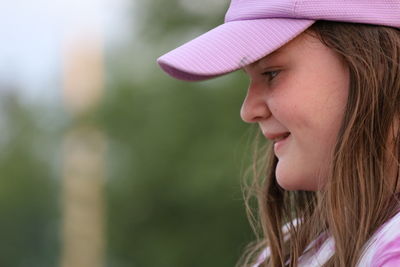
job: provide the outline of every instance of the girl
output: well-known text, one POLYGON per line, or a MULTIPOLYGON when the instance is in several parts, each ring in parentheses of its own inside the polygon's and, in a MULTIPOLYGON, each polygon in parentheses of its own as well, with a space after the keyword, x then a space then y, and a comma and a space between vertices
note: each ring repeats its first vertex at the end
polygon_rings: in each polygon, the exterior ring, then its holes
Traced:
POLYGON ((400 266, 400 129, 400 0, 232 0, 225 18, 225 23, 159 58, 158 62, 164 71, 176 78, 190 81, 210 79, 242 68, 249 75, 250 83, 241 111, 241 117, 245 122, 258 124, 262 138, 269 140, 266 150, 259 149, 260 157, 255 159, 255 178, 251 192, 255 192, 259 207, 259 223, 263 236, 242 260, 244 266, 400 266))

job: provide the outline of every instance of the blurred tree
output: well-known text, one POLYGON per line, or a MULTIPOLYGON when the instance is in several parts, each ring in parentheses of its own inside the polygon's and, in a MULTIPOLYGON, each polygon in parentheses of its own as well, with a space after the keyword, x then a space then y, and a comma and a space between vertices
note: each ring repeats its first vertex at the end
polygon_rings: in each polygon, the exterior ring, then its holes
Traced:
MULTIPOLYGON (((100 108, 91 115, 74 119, 71 124, 91 123, 102 128, 109 139, 107 174, 107 215, 108 267, 162 267, 233 266, 240 256, 245 245, 253 238, 245 214, 240 185, 241 175, 249 160, 245 150, 248 139, 245 126, 239 119, 240 105, 245 93, 246 79, 239 73, 201 83, 187 83, 175 81, 164 74, 156 67, 155 60, 160 54, 187 40, 201 31, 205 31, 221 23, 229 1, 216 5, 216 1, 172 0, 137 0, 135 22, 139 22, 139 36, 134 36, 129 48, 111 52, 108 57, 108 81, 106 97, 100 108), (137 42, 143 43, 138 50, 137 42)), ((65 124, 62 111, 51 108, 43 110, 21 104, 16 96, 1 96, 0 124, 2 131, 0 138, 0 234, 2 238, 0 245, 0 266, 13 267, 49 267, 58 266, 59 194, 59 182, 54 178, 57 165, 56 156, 65 124), (51 121, 42 118, 49 115, 55 116, 51 121)))
MULTIPOLYGON (((149 41, 154 41, 158 42, 173 36, 174 38, 190 34, 194 32, 204 32, 209 30, 218 25, 223 24, 224 14, 228 7, 230 1, 223 1, 205 0, 201 1, 189 0, 169 0, 168 2, 161 0, 151 0, 147 1, 139 0, 136 6, 136 16, 134 22, 139 28, 139 34, 140 38, 144 38, 149 41)), ((176 45, 185 41, 184 39, 174 39, 176 45)))
MULTIPOLYGON (((162 90, 156 92, 134 85, 117 87, 108 97, 103 112, 104 126, 110 138, 109 195, 109 250, 112 266, 233 266, 246 243, 251 237, 245 214, 240 191, 240 175, 245 146, 244 127, 238 121, 238 109, 242 94, 225 87, 225 82, 213 90, 204 87, 205 84, 191 85, 191 88, 183 88, 184 83, 170 81, 162 90), (118 259, 126 264, 118 264, 112 261, 118 259)), ((238 85, 241 81, 233 79, 230 83, 238 85)))
MULTIPOLYGON (((246 140, 244 125, 239 122, 238 112, 244 93, 245 81, 239 74, 202 83, 192 84, 174 81, 155 69, 155 59, 160 45, 194 34, 200 30, 205 31, 222 22, 222 11, 214 8, 212 1, 198 3, 181 0, 161 1, 151 0, 139 2, 137 7, 141 11, 140 37, 142 42, 151 44, 146 48, 153 53, 151 61, 143 62, 142 51, 129 51, 137 56, 134 62, 138 65, 154 65, 137 83, 117 72, 122 68, 116 64, 109 66, 112 78, 106 100, 94 118, 104 129, 110 140, 108 195, 108 211, 109 265, 114 267, 127 266, 233 266, 251 235, 245 216, 240 189, 240 171, 248 160, 243 160, 246 140)), ((1 103, 1 118, 2 134, 0 138, 0 232, 3 241, 0 245, 0 266, 56 266, 58 250, 58 213, 59 185, 52 170, 58 163, 53 159, 60 141, 62 125, 50 126, 58 131, 49 137, 49 124, 42 118, 43 114, 53 114, 59 119, 63 116, 60 111, 51 109, 42 110, 21 104, 15 95, 3 95, 1 103)), ((77 118, 72 124, 92 118, 77 118)), ((124 52, 118 56, 126 60, 128 54, 124 52)), ((138 70, 131 68, 131 74, 138 70)))
POLYGON ((109 57, 112 63, 109 67, 110 82, 105 102, 98 116, 109 138, 108 223, 109 265, 113 267, 167 267, 234 266, 252 236, 245 212, 240 185, 241 176, 250 161, 245 151, 248 138, 245 125, 239 120, 239 109, 244 96, 247 81, 242 73, 238 73, 204 82, 190 83, 176 81, 168 77, 156 66, 155 61, 159 54, 180 44, 200 31, 205 31, 223 22, 223 13, 227 7, 220 4, 217 10, 214 1, 201 2, 180 0, 163 1, 157 0, 137 1, 135 22, 139 28, 139 36, 134 36, 131 50, 114 51, 109 57), (138 49, 137 43, 146 44, 138 49), (152 67, 143 70, 148 64, 152 67))
POLYGON ((57 211, 58 205, 58 191, 57 182, 54 178, 54 164, 51 160, 54 156, 54 150, 51 154, 49 148, 55 141, 50 138, 51 124, 48 129, 42 128, 37 117, 41 113, 31 107, 29 108, 21 103, 15 94, 1 94, 0 101, 1 126, 0 159, 0 234, 2 242, 0 242, 0 266, 14 267, 49 267, 56 266, 58 249, 58 215, 57 211))

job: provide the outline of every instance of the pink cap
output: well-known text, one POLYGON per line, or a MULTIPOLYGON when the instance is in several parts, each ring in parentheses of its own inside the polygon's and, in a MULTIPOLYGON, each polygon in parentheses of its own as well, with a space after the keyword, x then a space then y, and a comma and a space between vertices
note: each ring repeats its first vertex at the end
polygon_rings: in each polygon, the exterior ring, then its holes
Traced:
POLYGON ((161 68, 171 76, 181 80, 194 81, 205 80, 226 74, 241 68, 262 58, 285 44, 306 30, 317 20, 325 20, 357 23, 374 24, 400 28, 400 0, 232 0, 223 24, 188 42, 160 57, 157 61, 161 68))

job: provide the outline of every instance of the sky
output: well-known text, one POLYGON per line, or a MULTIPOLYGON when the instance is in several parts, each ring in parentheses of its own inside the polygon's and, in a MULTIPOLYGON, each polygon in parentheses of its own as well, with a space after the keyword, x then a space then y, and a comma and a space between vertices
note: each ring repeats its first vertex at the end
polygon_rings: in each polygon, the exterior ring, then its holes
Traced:
POLYGON ((62 60, 61 55, 66 42, 85 32, 90 31, 101 34, 105 37, 106 48, 124 41, 128 33, 130 24, 128 15, 133 2, 128 0, 12 0, 0 0, 0 85, 12 84, 15 90, 19 90, 23 97, 37 101, 54 101, 60 94, 60 76, 62 60))

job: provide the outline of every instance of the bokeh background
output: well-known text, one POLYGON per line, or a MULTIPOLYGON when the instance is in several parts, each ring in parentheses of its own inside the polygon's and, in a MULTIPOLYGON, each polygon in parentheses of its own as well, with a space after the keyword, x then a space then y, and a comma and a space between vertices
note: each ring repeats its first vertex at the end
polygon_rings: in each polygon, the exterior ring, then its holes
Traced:
POLYGON ((0 267, 213 267, 234 266, 253 237, 246 215, 241 189, 242 179, 250 163, 251 129, 240 120, 239 111, 248 81, 243 73, 237 73, 204 82, 190 83, 177 81, 164 74, 156 65, 156 58, 169 50, 222 23, 224 14, 229 4, 229 0, 89 0, 85 1, 71 0, 0 1, 0 267))

